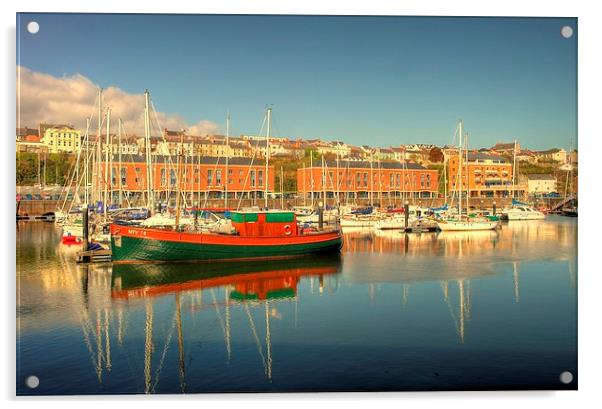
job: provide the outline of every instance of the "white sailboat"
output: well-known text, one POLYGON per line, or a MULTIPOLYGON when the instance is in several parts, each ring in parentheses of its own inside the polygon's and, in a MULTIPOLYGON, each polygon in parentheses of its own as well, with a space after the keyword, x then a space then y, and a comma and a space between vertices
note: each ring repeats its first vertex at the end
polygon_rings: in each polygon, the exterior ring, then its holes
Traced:
POLYGON ((529 205, 515 200, 516 193, 515 186, 517 164, 516 160, 517 148, 517 143, 515 139, 514 144, 514 150, 512 182, 512 193, 513 197, 511 206, 502 210, 501 213, 501 218, 510 221, 535 220, 541 220, 545 219, 545 214, 535 209, 529 205))
POLYGON ((462 142, 463 124, 461 119, 458 124, 459 144, 458 180, 458 216, 450 216, 447 218, 437 220, 437 227, 442 231, 468 231, 491 230, 496 229, 499 225, 499 221, 481 217, 472 217, 468 216, 468 207, 469 187, 468 178, 467 176, 466 191, 466 214, 462 214, 462 142))

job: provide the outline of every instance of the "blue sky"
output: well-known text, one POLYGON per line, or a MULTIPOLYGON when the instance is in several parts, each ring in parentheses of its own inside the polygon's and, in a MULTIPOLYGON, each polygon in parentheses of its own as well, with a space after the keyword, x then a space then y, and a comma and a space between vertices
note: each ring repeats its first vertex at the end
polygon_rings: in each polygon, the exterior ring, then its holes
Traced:
POLYGON ((557 146, 568 148, 576 136, 577 54, 577 19, 496 18, 343 17, 151 15, 21 14, 18 18, 18 65, 60 77, 79 73, 102 87, 116 86, 136 95, 148 87, 158 110, 182 115, 190 124, 206 118, 223 126, 226 110, 232 114, 232 134, 258 133, 266 104, 274 104, 274 134, 292 137, 340 139, 350 143, 386 146, 410 143, 450 144, 457 119, 463 119, 473 147, 490 146, 497 142, 517 138, 521 145, 535 149, 557 146), (40 23, 40 33, 31 36, 24 27, 31 19, 40 23), (576 34, 568 40, 559 34, 563 25, 571 25, 576 34))

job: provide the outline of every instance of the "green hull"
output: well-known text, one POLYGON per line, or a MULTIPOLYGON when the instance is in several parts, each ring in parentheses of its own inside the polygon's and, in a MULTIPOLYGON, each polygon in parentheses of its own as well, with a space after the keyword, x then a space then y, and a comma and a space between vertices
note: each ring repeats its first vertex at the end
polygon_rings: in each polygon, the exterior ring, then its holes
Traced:
POLYGON ((115 281, 118 280, 120 290, 127 290, 139 288, 161 286, 184 283, 197 280, 209 280, 217 278, 235 277, 239 276, 268 274, 276 272, 296 272, 300 271, 305 275, 319 274, 325 269, 331 269, 333 274, 340 273, 342 266, 341 254, 334 254, 320 255, 313 257, 303 257, 291 259, 282 259, 251 261, 244 261, 236 260, 229 262, 189 264, 175 263, 155 263, 115 264, 112 269, 112 288, 117 287, 115 281))
POLYGON ((331 240, 312 243, 281 245, 249 246, 187 243, 162 240, 144 239, 124 236, 119 238, 121 244, 116 246, 115 237, 111 237, 112 261, 190 261, 234 259, 270 258, 300 256, 304 255, 332 253, 339 252, 342 246, 342 238, 338 237, 331 240))

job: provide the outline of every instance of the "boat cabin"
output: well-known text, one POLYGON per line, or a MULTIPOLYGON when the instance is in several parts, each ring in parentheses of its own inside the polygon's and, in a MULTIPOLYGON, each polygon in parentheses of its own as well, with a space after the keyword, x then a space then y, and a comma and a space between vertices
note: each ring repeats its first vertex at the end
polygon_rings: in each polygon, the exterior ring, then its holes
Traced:
POLYGON ((230 216, 232 224, 240 236, 251 237, 276 237, 299 236, 299 230, 295 213, 291 211, 250 211, 248 212, 232 212, 230 216))

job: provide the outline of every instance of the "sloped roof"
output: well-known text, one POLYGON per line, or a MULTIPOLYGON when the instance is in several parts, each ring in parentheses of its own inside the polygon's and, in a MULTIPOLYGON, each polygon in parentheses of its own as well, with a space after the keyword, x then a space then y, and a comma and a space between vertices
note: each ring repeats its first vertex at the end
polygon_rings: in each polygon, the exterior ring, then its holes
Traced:
POLYGON ((501 156, 494 155, 482 153, 480 152, 469 152, 468 155, 468 161, 483 160, 490 160, 498 162, 502 162, 507 163, 508 161, 507 159, 501 156))
MULTIPOLYGON (((424 166, 414 162, 407 162, 403 164, 399 162, 380 162, 373 161, 371 164, 370 161, 355 161, 346 159, 338 161, 338 168, 342 169, 343 168, 355 168, 370 169, 377 170, 380 166, 380 169, 397 169, 401 170, 405 169, 418 170, 427 170, 424 166)), ((326 161, 326 166, 331 169, 337 168, 337 161, 328 160, 330 161, 326 161)), ((313 168, 321 168, 321 164, 315 164, 313 168)))
POLYGON ((527 177, 530 180, 556 180, 556 177, 552 174, 528 174, 527 177))
MULTIPOLYGON (((225 164, 225 157, 212 157, 204 156, 200 158, 200 163, 204 165, 208 165, 225 164)), ((251 163, 251 158, 241 157, 230 157, 228 160, 229 165, 236 165, 249 166, 251 163)), ((123 163, 146 163, 146 158, 142 155, 128 155, 128 157, 123 159, 123 163)), ((169 156, 165 155, 153 155, 152 158, 153 163, 159 163, 161 164, 169 162, 169 156)), ((265 165, 264 161, 257 159, 252 160, 254 166, 265 165)), ((174 164, 177 159, 175 154, 170 158, 174 164)), ((195 161, 195 164, 198 164, 198 157, 195 161)))

